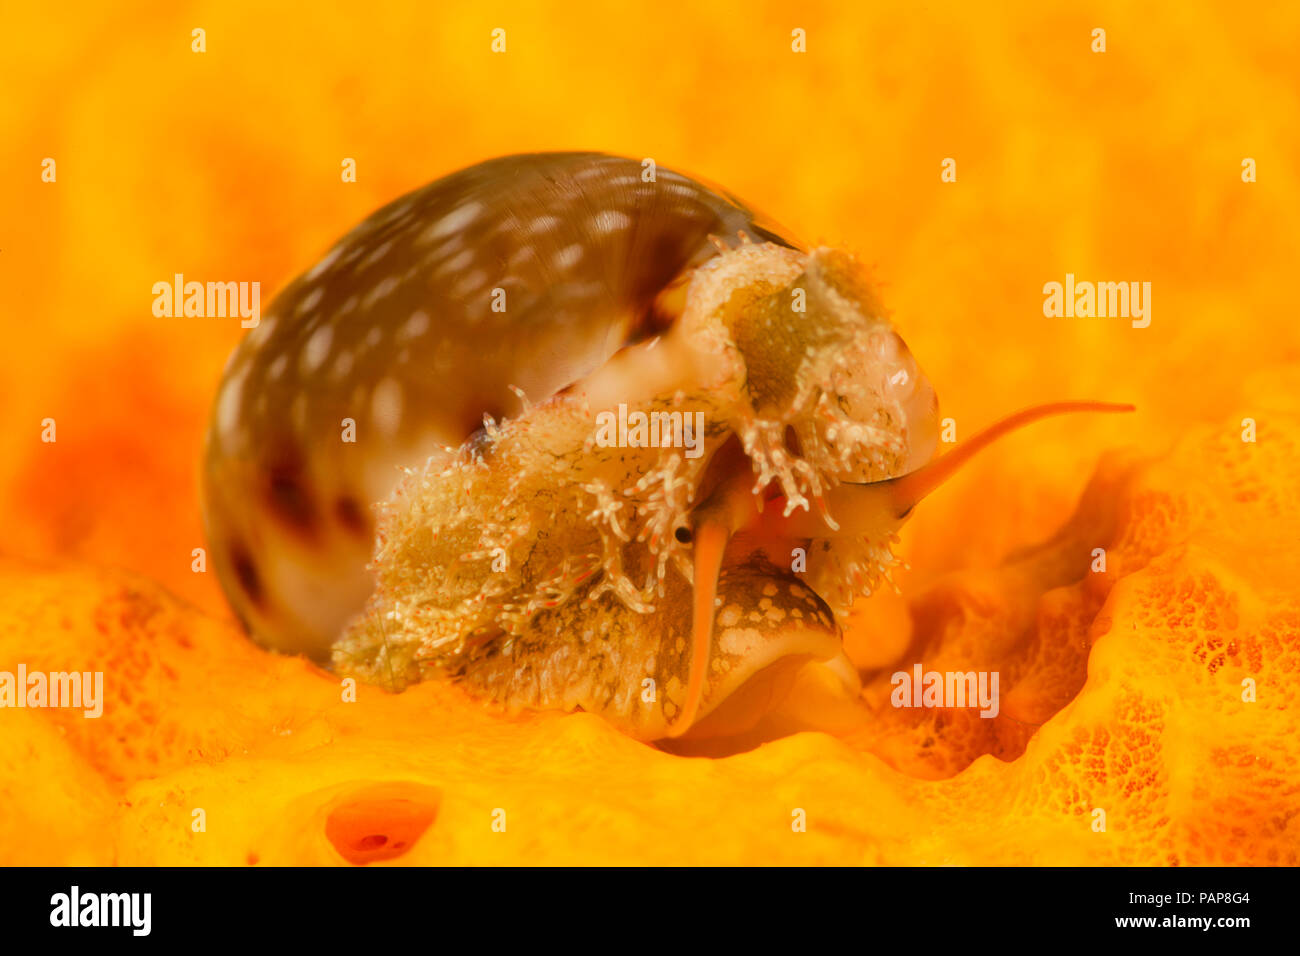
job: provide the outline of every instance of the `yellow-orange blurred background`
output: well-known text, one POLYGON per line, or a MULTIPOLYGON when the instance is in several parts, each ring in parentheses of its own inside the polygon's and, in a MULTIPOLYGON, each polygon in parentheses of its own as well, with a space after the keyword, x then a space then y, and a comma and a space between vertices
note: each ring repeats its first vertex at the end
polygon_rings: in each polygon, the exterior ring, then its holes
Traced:
POLYGON ((1300 13, 1229 4, 1086 4, 1066 13, 1054 5, 755 3, 663 3, 636 15, 599 3, 330 4, 172 3, 11 5, 0 45, 0 183, 0 306, 7 346, 0 355, 0 402, 6 410, 0 457, 0 523, 5 551, 25 556, 76 555, 145 572, 214 613, 224 606, 212 577, 192 574, 190 550, 202 543, 195 493, 199 442, 220 369, 242 331, 235 320, 154 318, 151 285, 174 275, 262 281, 264 301, 376 206, 445 173, 495 154, 588 147, 658 160, 722 183, 807 239, 848 245, 874 264, 897 322, 965 433, 1016 406, 1068 396, 1139 402, 1142 425, 1109 421, 1045 424, 977 465, 1025 491, 975 535, 939 534, 978 506, 958 488, 918 516, 916 534, 935 531, 943 547, 917 546, 915 565, 986 562, 1067 511, 1103 441, 1167 442, 1185 422, 1252 410, 1242 405, 1242 383, 1260 369, 1300 358, 1289 277, 1300 260, 1300 75, 1294 56, 1300 13), (1153 323, 1141 331, 1114 320, 1044 319, 1041 286, 1069 272, 1083 278, 1152 281, 1153 323), (58 444, 39 443, 43 418, 58 421, 58 444), (1257 159, 1259 183, 1241 183, 1241 159, 1257 159), (358 160, 358 183, 341 183, 342 158, 358 160), (490 30, 507 29, 507 53, 490 52, 490 30), (191 53, 191 28, 207 30, 207 53, 191 53), (957 160, 957 183, 939 182, 944 157, 957 160), (1091 29, 1107 29, 1107 52, 1091 53, 1091 29), (41 182, 42 158, 56 159, 58 183, 41 182), (807 54, 790 51, 793 28, 807 30, 807 54))
POLYGON ((8 5, 0 35, 0 399, 0 550, 23 559, 77 559, 141 573, 220 618, 229 616, 213 575, 191 572, 192 549, 203 545, 196 494, 200 441, 220 370, 242 332, 236 319, 154 318, 151 285, 172 276, 262 282, 263 303, 375 207, 448 172, 498 154, 547 149, 597 149, 655 160, 724 185, 809 241, 848 246, 873 264, 885 301, 963 435, 1024 404, 1071 397, 1135 401, 1138 416, 1049 422, 1005 442, 919 511, 905 537, 904 592, 955 568, 991 567, 1065 521, 1104 449, 1125 445, 1157 453, 1194 426, 1228 427, 1294 397, 1300 340, 1292 299, 1300 253, 1300 9, 1230 3, 975 3, 663 2, 640 8, 589 2, 272 4, 159 2, 8 5), (1070 272, 1082 279, 1152 282, 1152 323, 1144 330, 1117 319, 1044 319, 1042 286, 1070 272), (42 419, 57 420, 57 444, 40 442, 42 419), (491 29, 506 29, 507 53, 491 53, 491 29), (343 158, 357 159, 358 182, 340 181, 343 158), (1257 161, 1258 183, 1242 183, 1242 158, 1257 161), (57 183, 41 182, 43 158, 57 160, 57 183), (957 182, 940 182, 941 161, 956 159, 957 182), (191 52, 192 28, 205 29, 207 53, 191 52), (806 30, 807 53, 791 52, 792 29, 806 30), (1091 52, 1093 28, 1106 29, 1106 53, 1091 52))

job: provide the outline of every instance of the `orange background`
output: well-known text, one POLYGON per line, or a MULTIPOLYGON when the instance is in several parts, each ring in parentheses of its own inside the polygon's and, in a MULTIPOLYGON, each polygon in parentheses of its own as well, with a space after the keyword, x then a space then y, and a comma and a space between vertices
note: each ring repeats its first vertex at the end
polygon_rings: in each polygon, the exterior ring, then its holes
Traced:
POLYGON ((972 505, 960 488, 918 516, 916 533, 934 529, 944 545, 915 563, 965 565, 1032 538, 1079 490, 1103 434, 1159 444, 1188 422, 1241 412, 1241 383, 1259 368, 1300 359, 1290 274, 1300 260, 1300 105, 1294 51, 1300 14, 1228 4, 1095 4, 1067 15, 1029 2, 1006 14, 975 4, 655 4, 655 15, 630 17, 600 4, 350 4, 277 12, 255 3, 86 5, 73 16, 34 4, 11 8, 0 59, 1 123, 0 302, 9 347, 0 356, 0 400, 7 414, 0 455, 0 522, 5 550, 25 556, 76 555, 145 572, 213 612, 224 608, 213 578, 190 573, 190 550, 203 542, 196 503, 198 448, 220 369, 241 333, 236 320, 153 318, 151 284, 174 275, 262 281, 263 303, 373 208, 440 175, 496 154, 588 147, 656 159, 724 184, 808 240, 848 245, 874 264, 899 327, 937 386, 944 411, 972 429, 1023 404, 1069 396, 1138 401, 1144 425, 1076 421, 1047 424, 976 465, 1025 491, 978 536, 941 533, 972 505), (1044 320, 1041 287, 1070 271, 1080 278, 1152 281, 1153 324, 1142 331, 1112 320, 1044 320), (42 418, 58 420, 58 445, 38 443, 42 418), (190 53, 191 27, 207 29, 208 53, 190 53), (489 52, 492 27, 507 28, 507 54, 489 52), (1090 53, 1090 29, 1107 28, 1108 52, 1090 53), (1259 183, 1240 182, 1242 157, 1257 159, 1259 183), (340 182, 341 158, 357 158, 358 183, 340 182), (792 27, 808 30, 808 53, 790 52, 792 27), (58 161, 58 184, 40 182, 40 160, 58 161), (958 183, 940 183, 942 158, 957 159, 958 183))
POLYGON ((196 497, 200 442, 221 367, 242 332, 236 319, 154 318, 151 285, 181 271, 187 278, 261 281, 262 304, 372 209, 443 174, 497 154, 550 149, 596 149, 642 157, 721 183, 808 240, 849 247, 871 263, 899 327, 963 435, 1024 404, 1073 397, 1136 402, 1138 416, 1056 420, 1004 442, 918 511, 904 537, 905 595, 955 569, 991 568, 1066 520, 1103 450, 1121 445, 1159 454, 1195 427, 1235 436, 1243 416, 1259 417, 1263 441, 1273 405, 1295 402, 1300 342, 1293 301, 1300 217, 1299 10, 1225 3, 979 4, 657 3, 647 9, 585 2, 349 4, 167 3, 9 5, 0 45, 0 314, 7 346, 0 353, 0 549, 28 561, 76 559, 142 574, 218 618, 230 619, 214 576, 191 572, 191 549, 204 545, 196 497), (1042 285, 1069 272, 1081 279, 1151 281, 1152 325, 1139 331, 1120 319, 1044 319, 1042 285), (507 29, 507 54, 489 52, 491 28, 507 29), (57 419, 58 443, 40 443, 41 419, 57 419), (1241 182, 1242 157, 1258 161, 1258 184, 1241 182), (40 182, 42 158, 57 159, 58 183, 40 182), (358 183, 340 182, 342 158, 357 159, 358 183), (1090 52, 1092 27, 1107 29, 1107 53, 1090 52), (792 28, 807 30, 807 54, 790 52, 792 28), (191 28, 207 30, 207 53, 191 53, 191 28), (957 183, 940 183, 943 158, 957 159, 957 183))

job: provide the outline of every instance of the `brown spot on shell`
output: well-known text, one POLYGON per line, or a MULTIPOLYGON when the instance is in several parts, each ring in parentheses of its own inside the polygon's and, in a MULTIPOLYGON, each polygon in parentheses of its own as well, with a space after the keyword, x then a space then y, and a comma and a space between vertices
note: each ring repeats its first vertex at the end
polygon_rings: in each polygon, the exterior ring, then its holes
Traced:
POLYGON ((256 606, 263 606, 265 595, 257 569, 251 557, 242 544, 234 542, 230 547, 232 567, 237 581, 251 602, 256 606))
POLYGON ((272 510, 283 522, 305 536, 314 534, 316 527, 316 516, 313 501, 300 475, 292 472, 281 472, 277 471, 270 474, 268 500, 272 510))
POLYGON ((338 521, 347 531, 359 537, 367 538, 371 536, 371 523, 365 510, 356 498, 349 495, 342 495, 335 502, 335 514, 338 521))
POLYGON ((314 538, 318 529, 318 509, 305 474, 305 468, 300 453, 287 441, 273 443, 276 456, 266 467, 266 500, 270 511, 278 520, 292 531, 305 538, 314 538))

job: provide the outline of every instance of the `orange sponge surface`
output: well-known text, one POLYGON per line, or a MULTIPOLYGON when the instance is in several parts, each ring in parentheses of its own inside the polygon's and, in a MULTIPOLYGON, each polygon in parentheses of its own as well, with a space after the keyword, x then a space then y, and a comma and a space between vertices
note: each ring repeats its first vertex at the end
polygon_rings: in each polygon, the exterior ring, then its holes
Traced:
MULTIPOLYGON (((911 600, 902 615, 912 635, 894 664, 1000 668, 1012 687, 993 721, 963 711, 890 709, 885 675, 865 689, 880 719, 842 739, 806 732, 720 759, 679 757, 631 741, 591 715, 495 716, 451 686, 424 684, 395 697, 362 685, 354 695, 335 678, 298 660, 271 655, 146 580, 92 569, 37 570, 9 565, 0 578, 0 660, 25 659, 30 670, 71 670, 92 659, 107 675, 103 716, 93 720, 69 710, 11 710, 0 745, 0 842, 8 862, 163 864, 416 863, 1060 863, 1190 864, 1299 862, 1294 818, 1300 794, 1295 691, 1300 669, 1300 572, 1293 473, 1300 415, 1277 416, 1268 445, 1243 445, 1203 428, 1151 463, 1114 456, 1099 469, 1073 521, 1054 540, 995 569, 951 574, 911 600), (1063 555, 1100 542, 1107 570, 1071 575, 1063 555)), ((868 601, 847 641, 880 650, 868 601)))

